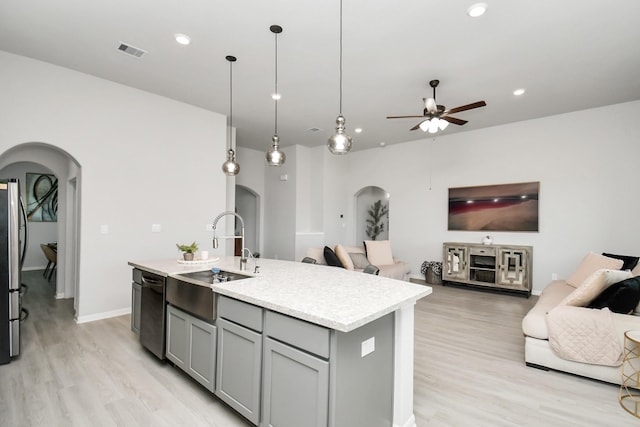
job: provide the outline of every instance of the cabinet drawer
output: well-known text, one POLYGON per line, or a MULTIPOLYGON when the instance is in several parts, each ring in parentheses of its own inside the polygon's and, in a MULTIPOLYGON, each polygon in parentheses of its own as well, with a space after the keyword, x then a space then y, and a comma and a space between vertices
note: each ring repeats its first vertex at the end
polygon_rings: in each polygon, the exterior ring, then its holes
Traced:
POLYGON ((266 311, 265 333, 269 336, 303 350, 327 359, 329 358, 329 346, 330 338, 329 329, 274 312, 266 311))
POLYGON ((495 256, 496 254, 496 248, 490 247, 470 247, 469 251, 471 255, 476 255, 495 256))
POLYGON ((220 296, 218 300, 218 316, 226 319, 238 324, 259 332, 263 332, 263 324, 262 309, 256 306, 237 300, 223 296, 220 296))

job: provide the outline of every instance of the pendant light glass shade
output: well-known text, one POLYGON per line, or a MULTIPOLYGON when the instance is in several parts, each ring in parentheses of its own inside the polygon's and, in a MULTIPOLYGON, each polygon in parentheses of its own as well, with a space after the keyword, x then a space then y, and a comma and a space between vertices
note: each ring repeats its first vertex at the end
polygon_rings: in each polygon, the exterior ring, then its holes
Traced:
POLYGON ((336 124, 335 133, 327 140, 327 146, 330 152, 337 155, 347 154, 351 150, 352 144, 352 138, 345 133, 345 119, 342 114, 342 59, 343 55, 342 42, 342 0, 340 0, 340 33, 339 37, 340 41, 340 47, 339 94, 339 114, 336 120, 336 124))
POLYGON ((240 170, 240 165, 236 162, 235 153, 232 147, 232 133, 233 127, 232 116, 233 112, 232 81, 232 64, 238 59, 233 56, 226 56, 226 60, 229 61, 230 71, 230 100, 229 117, 228 119, 229 123, 227 132, 228 140, 227 160, 222 164, 222 171, 229 176, 234 176, 238 174, 240 170))
POLYGON ((267 164, 270 166, 280 166, 286 162, 286 155, 279 148, 279 138, 277 134, 277 120, 278 102, 281 97, 278 91, 278 59, 277 40, 278 34, 283 31, 282 27, 278 25, 270 25, 270 30, 275 36, 275 89, 273 97, 275 109, 274 120, 274 134, 272 137, 272 145, 269 151, 267 151, 265 159, 267 164))
POLYGON ((330 152, 337 155, 347 154, 351 150, 352 144, 352 137, 347 135, 345 132, 345 118, 341 115, 339 115, 336 120, 336 132, 333 136, 329 138, 327 145, 330 152))
POLYGON ((266 161, 268 165, 273 166, 280 166, 286 162, 286 156, 284 152, 280 151, 278 143, 280 138, 275 134, 272 138, 272 146, 270 150, 266 154, 266 161))

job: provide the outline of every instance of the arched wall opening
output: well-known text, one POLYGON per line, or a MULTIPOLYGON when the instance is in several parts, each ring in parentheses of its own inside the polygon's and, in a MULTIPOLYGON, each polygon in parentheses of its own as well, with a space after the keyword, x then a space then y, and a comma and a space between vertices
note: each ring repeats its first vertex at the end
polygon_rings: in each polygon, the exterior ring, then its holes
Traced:
POLYGON ((387 240, 389 237, 389 213, 381 217, 379 224, 383 228, 375 238, 367 234, 368 219, 372 219, 369 212, 373 208, 375 203, 379 201, 382 206, 390 210, 390 194, 382 188, 375 186, 366 186, 361 189, 354 195, 355 217, 354 221, 355 235, 355 241, 359 244, 365 240, 387 240))
POLYGON ((47 264, 41 257, 40 243, 49 243, 34 240, 53 240, 58 242, 56 282, 56 298, 74 298, 74 306, 77 315, 79 300, 78 284, 79 270, 79 240, 81 167, 73 156, 56 146, 39 142, 29 142, 16 145, 0 154, 0 175, 4 178, 16 178, 20 179, 23 198, 25 194, 26 173, 46 173, 54 175, 58 180, 58 202, 57 223, 43 224, 28 222, 30 228, 38 227, 40 232, 29 236, 27 255, 25 262, 25 268, 37 268, 43 262, 42 269, 47 264))

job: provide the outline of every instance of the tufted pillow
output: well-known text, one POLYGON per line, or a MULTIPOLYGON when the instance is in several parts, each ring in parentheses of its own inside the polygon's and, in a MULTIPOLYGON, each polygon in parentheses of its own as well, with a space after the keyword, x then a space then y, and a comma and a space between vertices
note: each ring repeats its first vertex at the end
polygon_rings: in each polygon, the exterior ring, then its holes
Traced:
POLYGON ((638 263, 640 257, 631 256, 623 255, 619 255, 607 253, 602 253, 602 255, 611 258, 618 259, 623 261, 623 266, 619 269, 624 270, 631 270, 635 268, 638 263))
POLYGON ((345 269, 350 270, 354 270, 354 264, 346 248, 342 244, 337 244, 334 249, 336 255, 345 269))
POLYGON ((389 240, 384 240, 378 241, 372 240, 366 240, 364 242, 366 253, 367 258, 371 264, 378 266, 385 265, 389 265, 394 264, 391 248, 389 240))
POLYGON ((607 288, 590 303, 588 307, 600 309, 607 307, 612 312, 625 314, 630 313, 635 309, 640 301, 640 277, 632 277, 614 284, 607 288))
POLYGON ((576 270, 566 281, 570 285, 576 288, 580 286, 587 278, 591 274, 600 269, 605 269, 618 270, 623 264, 622 260, 615 259, 596 254, 590 251, 583 259, 576 270))
POLYGON ((628 271, 601 269, 594 272, 577 288, 563 299, 559 305, 564 305, 580 307, 585 307, 603 291, 613 284, 631 277, 631 273, 628 271))
POLYGON ((343 264, 341 262, 334 251, 326 245, 324 248, 324 257, 327 263, 327 265, 332 266, 344 268, 343 264))

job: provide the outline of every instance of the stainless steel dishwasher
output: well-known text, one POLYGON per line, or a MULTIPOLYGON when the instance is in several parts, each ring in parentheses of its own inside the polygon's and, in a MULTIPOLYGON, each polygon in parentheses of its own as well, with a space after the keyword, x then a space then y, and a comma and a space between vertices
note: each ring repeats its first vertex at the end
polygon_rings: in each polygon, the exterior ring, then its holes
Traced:
POLYGON ((134 281, 142 286, 141 292, 140 313, 140 333, 139 337, 141 344, 160 359, 165 359, 166 336, 165 332, 166 304, 165 290, 166 286, 166 277, 137 269, 134 269, 134 281))

